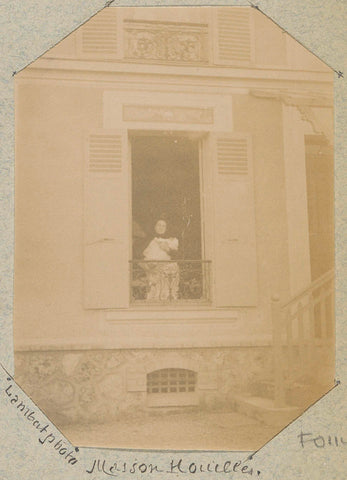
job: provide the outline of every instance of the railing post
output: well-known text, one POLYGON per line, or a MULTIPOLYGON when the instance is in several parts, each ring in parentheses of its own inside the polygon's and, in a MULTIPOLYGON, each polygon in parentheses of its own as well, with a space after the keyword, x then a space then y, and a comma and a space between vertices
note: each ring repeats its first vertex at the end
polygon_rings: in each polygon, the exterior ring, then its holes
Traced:
POLYGON ((319 305, 320 303, 320 309, 321 329, 321 339, 323 344, 326 342, 328 329, 327 320, 326 302, 326 298, 324 294, 324 293, 322 286, 319 290, 319 294, 320 300, 319 305))
POLYGON ((297 311, 298 333, 298 350, 299 348, 298 354, 299 364, 301 368, 302 373, 306 374, 308 365, 307 356, 307 352, 305 338, 304 319, 304 315, 303 304, 300 300, 297 305, 297 311))
POLYGON ((272 330, 273 365, 274 371, 274 407, 281 407, 285 405, 285 387, 283 363, 282 338, 282 314, 278 295, 273 295, 271 301, 272 330))
POLYGON ((311 375, 314 371, 314 368, 316 363, 315 354, 315 319, 314 298, 312 292, 310 292, 308 300, 309 304, 309 372, 311 375))
POLYGON ((294 353, 293 346, 293 327, 292 318, 290 310, 287 307, 282 314, 281 321, 285 322, 283 326, 286 336, 285 349, 285 358, 282 362, 285 364, 286 372, 286 386, 292 382, 293 376, 294 353))

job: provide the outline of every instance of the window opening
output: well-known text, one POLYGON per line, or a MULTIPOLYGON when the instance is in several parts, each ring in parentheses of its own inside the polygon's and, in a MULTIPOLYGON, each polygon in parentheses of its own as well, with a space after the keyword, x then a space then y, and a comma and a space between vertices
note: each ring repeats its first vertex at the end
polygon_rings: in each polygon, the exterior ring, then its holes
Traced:
POLYGON ((132 138, 132 246, 131 275, 131 302, 168 303, 198 301, 209 301, 210 281, 210 263, 202 259, 202 243, 200 191, 199 142, 182 135, 173 135, 169 134, 162 135, 136 136, 132 138))
POLYGON ((197 376, 196 372, 186 369, 176 369, 171 368, 154 371, 147 375, 147 393, 155 394, 158 393, 188 393, 195 392, 196 386, 197 376))

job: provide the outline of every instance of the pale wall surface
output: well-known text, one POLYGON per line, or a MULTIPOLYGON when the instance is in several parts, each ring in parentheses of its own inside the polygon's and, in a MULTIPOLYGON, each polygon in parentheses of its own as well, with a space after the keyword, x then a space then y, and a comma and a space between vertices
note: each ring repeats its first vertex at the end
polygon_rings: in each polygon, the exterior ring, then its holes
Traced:
MULTIPOLYGON (((85 131, 101 127, 101 113, 103 88, 92 87, 47 85, 32 80, 27 83, 18 82, 16 92, 17 136, 16 151, 16 208, 17 216, 15 268, 18 275, 15 281, 15 317, 14 328, 15 350, 43 338, 43 346, 49 348, 54 341, 83 344, 83 337, 100 339, 104 334, 105 315, 102 311, 86 310, 83 305, 83 199, 85 131), (40 138, 50 138, 50 143, 42 142, 40 138)), ((230 310, 230 317, 237 317, 238 335, 259 338, 259 333, 266 335, 270 319, 269 306, 271 297, 275 292, 283 300, 290 297, 288 255, 285 177, 282 144, 281 105, 279 101, 236 94, 232 96, 233 106, 233 119, 236 132, 249 132, 253 137, 256 228, 258 263, 258 298, 256 314, 243 308, 242 318, 236 308, 230 310), (270 131, 272 139, 268 141, 270 131)), ((310 283, 309 274, 297 288, 302 289, 310 283)), ((308 264, 309 256, 301 260, 304 269, 308 264)), ((305 204, 299 200, 299 213, 305 204)), ((238 278, 246 273, 237 270, 238 278)), ((208 234, 213 236, 211 225, 208 234)), ((206 337, 206 346, 211 345, 206 337)), ((300 275, 300 268, 295 269, 300 275)))
MULTIPOLYGON (((87 18, 104 4, 100 1, 78 2, 54 2, 30 0, 26 2, 15 1, 1 7, 6 20, 2 26, 5 34, 4 51, 7 61, 2 64, 1 102, 3 118, 1 136, 2 143, 1 214, 1 267, 2 275, 1 292, 3 306, 0 323, 1 335, 1 361, 9 372, 13 372, 12 328, 11 323, 13 243, 13 84, 11 72, 21 69, 87 18)), ((346 256, 343 239, 345 232, 344 221, 346 169, 342 162, 343 128, 345 109, 342 99, 345 94, 345 79, 336 79, 336 174, 337 252, 337 377, 343 383, 259 452, 253 461, 264 479, 323 478, 336 479, 346 478, 343 466, 343 447, 328 446, 324 449, 316 447, 311 443, 301 447, 297 437, 301 430, 319 435, 343 435, 346 422, 346 410, 342 403, 347 393, 344 386, 346 379, 346 323, 342 317, 346 289, 342 281, 346 256)), ((72 466, 66 464, 53 449, 39 444, 36 432, 10 407, 4 392, 8 382, 5 374, 1 374, 1 393, 2 411, 0 437, 2 445, 0 471, 3 480, 11 480, 20 477, 36 480, 38 474, 45 479, 68 479, 90 478, 82 464, 90 467, 94 458, 98 456, 113 461, 119 456, 129 461, 135 457, 134 452, 98 451, 87 450, 79 453, 79 464, 72 466)), ((345 70, 342 35, 345 12, 343 2, 330 0, 325 2, 311 1, 258 1, 260 8, 273 18, 337 70, 345 70)), ((166 453, 136 453, 137 460, 156 458, 156 462, 166 462, 171 455, 166 453)), ((213 455, 214 460, 221 462, 230 459, 242 459, 246 456, 240 453, 226 454, 213 455)), ((208 461, 212 456, 204 453, 197 455, 187 453, 180 456, 192 460, 208 461)), ((200 478, 212 478, 212 474, 201 474, 200 478)), ((180 478, 192 478, 188 473, 180 478)), ((135 478, 129 474, 122 478, 135 478)), ((241 2, 229 2, 229 4, 241 4, 241 2)))
MULTIPOLYGON (((244 231, 248 232, 248 211, 226 210, 228 203, 233 204, 232 195, 229 191, 233 183, 225 183, 227 192, 218 203, 217 186, 212 196, 218 204, 213 215, 213 198, 205 203, 205 236, 211 246, 206 258, 211 259, 214 270, 217 259, 213 252, 213 236, 218 237, 229 213, 230 217, 236 215, 238 227, 227 225, 219 270, 231 270, 236 278, 230 287, 230 272, 223 272, 224 284, 230 291, 240 284, 250 283, 250 272, 235 262, 235 250, 248 257, 257 250, 257 264, 255 278, 258 274, 258 295, 247 303, 229 303, 225 305, 257 306, 257 311, 243 310, 242 318, 233 310, 230 315, 238 317, 238 332, 233 331, 234 343, 237 336, 267 335, 270 325, 269 307, 271 295, 278 294, 282 302, 310 284, 310 276, 306 200, 306 187, 303 145, 296 140, 303 136, 305 125, 295 107, 287 109, 294 112, 297 129, 293 129, 294 116, 284 125, 281 103, 274 92, 272 96, 249 88, 293 88, 306 94, 315 90, 330 95, 330 82, 334 74, 325 64, 300 45, 262 13, 251 9, 255 40, 255 66, 288 69, 288 64, 299 70, 303 61, 307 75, 306 81, 290 81, 291 70, 282 81, 270 73, 269 78, 221 79, 229 70, 216 66, 191 72, 183 67, 137 64, 132 74, 130 65, 112 76, 114 85, 108 85, 100 72, 99 85, 91 73, 98 63, 91 62, 71 80, 72 70, 79 67, 58 60, 77 56, 79 60, 86 59, 74 44, 81 34, 81 28, 70 35, 27 68, 16 75, 16 202, 15 300, 14 325, 15 350, 41 341, 40 346, 48 349, 53 342, 56 346, 61 342, 90 346, 87 337, 101 339, 105 329, 102 311, 86 310, 82 302, 85 265, 82 240, 88 228, 88 208, 84 213, 83 196, 89 187, 83 185, 85 172, 86 133, 97 128, 123 129, 164 128, 159 122, 141 123, 135 116, 129 124, 122 117, 122 103, 143 101, 165 105, 210 105, 214 110, 214 122, 207 126, 196 123, 183 128, 208 130, 216 136, 229 131, 251 134, 253 155, 250 181, 254 183, 254 208, 252 199, 251 212, 255 211, 256 227, 256 249, 246 243, 244 231), (201 85, 195 86, 194 93, 184 93, 192 81, 184 76, 187 71, 196 75, 201 85), (172 77, 164 79, 155 75, 156 69, 180 76, 176 86, 172 77), (227 257, 231 258, 230 268, 224 265, 227 257), (286 139, 288 154, 282 155, 286 139), (205 75, 217 75, 207 82, 205 75), (294 144, 303 149, 292 152, 294 144), (294 46, 297 50, 293 59, 291 55, 294 46), (311 74, 317 68, 322 75, 311 74)), ((121 9, 117 17, 138 19, 144 17, 169 20, 174 14, 177 21, 186 13, 185 22, 207 21, 216 14, 211 9, 195 8, 121 9)), ((203 153, 205 173, 204 192, 213 184, 213 168, 209 165, 211 152, 203 153)), ((92 244, 104 235, 105 221, 99 220, 97 232, 93 231, 92 244)), ((111 210, 108 219, 112 216, 114 205, 103 204, 95 209, 98 220, 106 208, 111 210)), ((117 222, 115 235, 129 240, 117 222)), ((119 243, 118 251, 124 247, 125 272, 128 268, 125 243, 119 243)), ((95 274, 87 277, 95 291, 95 274)), ((126 285, 122 301, 128 296, 127 280, 122 280, 126 285)), ((117 263, 118 278, 123 278, 123 272, 117 263)), ((127 205, 126 193, 120 201, 127 205)), ((182 129, 181 123, 170 127, 182 129)), ((102 290, 112 288, 104 283, 102 290)), ((106 66, 117 66, 117 61, 106 66)), ((124 154, 124 165, 129 163, 124 154)), ((256 77, 265 73, 256 71, 256 77)), ((214 290, 218 295, 219 283, 214 290)), ((107 9, 106 14, 117 10, 107 9)), ((211 345, 207 337, 206 346, 211 345)))

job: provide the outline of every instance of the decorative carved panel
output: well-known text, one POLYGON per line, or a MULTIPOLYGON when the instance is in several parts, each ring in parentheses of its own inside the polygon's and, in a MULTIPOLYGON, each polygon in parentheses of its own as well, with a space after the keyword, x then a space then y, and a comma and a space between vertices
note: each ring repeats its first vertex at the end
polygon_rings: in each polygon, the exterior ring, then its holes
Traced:
POLYGON ((167 122, 178 123, 186 123, 209 124, 213 123, 213 108, 178 107, 166 106, 155 106, 133 105, 123 105, 123 121, 167 122))
POLYGON ((134 60, 145 61, 158 61, 178 63, 208 63, 208 58, 207 37, 208 33, 206 24, 197 24, 166 22, 164 23, 153 21, 142 22, 126 20, 124 24, 125 44, 124 42, 125 54, 125 58, 134 60))

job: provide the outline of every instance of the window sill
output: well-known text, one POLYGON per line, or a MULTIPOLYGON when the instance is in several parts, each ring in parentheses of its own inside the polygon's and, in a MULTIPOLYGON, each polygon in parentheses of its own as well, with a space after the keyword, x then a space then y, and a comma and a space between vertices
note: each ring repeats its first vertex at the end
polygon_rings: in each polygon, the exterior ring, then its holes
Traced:
POLYGON ((240 319, 240 309, 236 308, 232 308, 218 309, 210 306, 196 305, 192 306, 184 305, 148 305, 150 306, 138 305, 140 306, 122 310, 108 311, 104 318, 111 323, 135 322, 146 323, 156 323, 160 324, 169 320, 182 321, 196 321, 201 322, 208 321, 225 320, 228 322, 240 319))
POLYGON ((157 407, 173 407, 194 406, 198 405, 198 396, 196 392, 192 393, 169 393, 147 394, 147 406, 152 408, 157 407))

